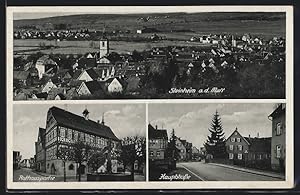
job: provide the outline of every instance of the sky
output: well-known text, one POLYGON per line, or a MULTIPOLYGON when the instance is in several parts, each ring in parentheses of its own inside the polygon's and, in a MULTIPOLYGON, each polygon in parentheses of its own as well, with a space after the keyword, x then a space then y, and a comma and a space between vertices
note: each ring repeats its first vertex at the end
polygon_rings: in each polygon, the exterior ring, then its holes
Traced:
POLYGON ((13 128, 13 151, 20 151, 23 159, 33 157, 35 153, 35 142, 37 139, 39 127, 45 128, 46 124, 46 118, 48 109, 53 106, 56 106, 78 115, 82 116, 82 111, 86 108, 90 111, 89 118, 94 121, 101 120, 104 112, 104 117, 105 125, 109 126, 117 137, 120 139, 127 136, 139 135, 146 136, 145 105, 141 104, 99 104, 95 105, 91 104, 83 105, 53 105, 49 104, 47 105, 31 104, 21 105, 15 104, 13 110, 13 117, 14 121, 13 128))
MULTIPOLYGON (((209 8, 206 6, 81 6, 83 7, 77 6, 73 6, 61 7, 59 6, 54 8, 52 7, 41 7, 37 7, 21 8, 20 7, 18 11, 14 12, 14 20, 25 19, 32 19, 49 17, 58 16, 72 15, 83 14, 123 14, 156 13, 169 13, 184 12, 188 13, 209 12, 213 12, 211 11, 220 12, 227 11, 231 12, 250 11, 248 7, 240 8, 242 7, 236 8, 232 7, 232 8, 221 6, 216 6, 209 8)), ((262 8, 259 10, 270 11, 266 8, 260 7, 262 8)), ((276 11, 275 7, 271 12, 272 11, 276 11)))
POLYGON ((167 129, 169 138, 173 127, 177 136, 190 142, 198 148, 202 147, 210 133, 208 130, 211 124, 213 116, 217 110, 220 116, 224 132, 227 139, 235 129, 237 127, 242 136, 247 136, 256 137, 258 132, 260 137, 271 137, 272 123, 268 118, 269 114, 271 114, 274 109, 275 104, 271 103, 267 104, 246 104, 242 103, 238 104, 229 103, 223 104, 149 104, 148 111, 149 109, 149 122, 154 128, 156 124, 159 129, 167 129))
POLYGON ((144 7, 140 6, 141 7, 133 6, 127 6, 123 7, 117 6, 102 6, 101 9, 99 8, 102 11, 94 12, 91 11, 87 12, 76 12, 68 11, 64 10, 64 12, 32 12, 15 12, 14 15, 14 20, 25 19, 33 19, 50 17, 59 16, 73 15, 88 14, 129 14, 148 13, 166 13, 181 12, 194 13, 199 11, 200 10, 191 9, 191 7, 187 6, 180 6, 179 10, 178 7, 170 6, 148 6, 144 7))

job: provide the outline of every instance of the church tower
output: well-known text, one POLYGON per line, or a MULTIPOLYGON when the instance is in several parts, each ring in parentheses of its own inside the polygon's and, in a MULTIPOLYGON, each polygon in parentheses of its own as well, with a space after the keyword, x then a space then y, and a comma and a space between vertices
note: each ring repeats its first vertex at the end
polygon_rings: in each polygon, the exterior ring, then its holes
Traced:
POLYGON ((104 57, 105 56, 109 53, 109 42, 107 38, 102 38, 100 41, 100 58, 104 57))

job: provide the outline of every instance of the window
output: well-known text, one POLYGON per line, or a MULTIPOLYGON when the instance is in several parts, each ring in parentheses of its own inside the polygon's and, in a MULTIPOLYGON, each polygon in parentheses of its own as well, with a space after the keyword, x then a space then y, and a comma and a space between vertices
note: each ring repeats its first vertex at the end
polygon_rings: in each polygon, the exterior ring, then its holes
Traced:
POLYGON ((241 160, 243 159, 242 154, 240 152, 238 155, 238 159, 241 160))
POLYGON ((281 147, 282 146, 278 145, 276 147, 276 158, 281 158, 281 147))
POLYGON ((262 159, 262 155, 260 153, 259 156, 258 156, 260 160, 262 159))
POLYGON ((65 129, 61 127, 60 130, 60 137, 65 137, 65 129))
POLYGON ((70 164, 68 168, 70 170, 74 170, 74 165, 72 164, 70 164))
POLYGON ((235 142, 235 138, 231 138, 231 142, 235 142))
POLYGON ((66 127, 65 132, 65 138, 69 137, 68 136, 68 129, 66 127))
POLYGON ((152 150, 150 153, 150 156, 153 156, 154 154, 154 152, 152 150))
POLYGON ((243 150, 243 146, 242 145, 238 145, 238 150, 242 151, 243 150))
POLYGON ((237 138, 237 142, 241 142, 241 138, 237 138))
POLYGON ((160 156, 160 151, 157 151, 156 154, 158 156, 160 156))
POLYGON ((282 133, 282 126, 280 122, 278 123, 277 123, 275 131, 276 131, 276 135, 281 135, 282 133))
POLYGON ((233 145, 229 145, 229 149, 232 150, 233 150, 233 145))
POLYGON ((229 153, 229 159, 233 159, 234 156, 233 153, 229 153))
POLYGON ((75 130, 74 135, 74 140, 77 140, 78 138, 78 134, 75 130))

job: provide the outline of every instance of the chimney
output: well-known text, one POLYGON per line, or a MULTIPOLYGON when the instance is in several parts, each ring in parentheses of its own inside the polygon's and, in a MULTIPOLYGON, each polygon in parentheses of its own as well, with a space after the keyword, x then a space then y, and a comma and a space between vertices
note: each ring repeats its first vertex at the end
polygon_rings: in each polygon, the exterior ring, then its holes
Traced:
POLYGON ((259 131, 257 134, 257 138, 259 138, 259 131))
POLYGON ((82 112, 84 113, 82 113, 85 119, 85 120, 89 120, 89 110, 88 112, 87 108, 82 112))
POLYGON ((248 137, 251 138, 250 133, 248 137))
POLYGON ((105 124, 104 119, 104 114, 103 112, 101 124, 104 125, 105 124))
POLYGON ((155 129, 157 130, 157 125, 155 125, 155 129))
POLYGON ((98 125, 100 122, 100 120, 97 120, 98 125))

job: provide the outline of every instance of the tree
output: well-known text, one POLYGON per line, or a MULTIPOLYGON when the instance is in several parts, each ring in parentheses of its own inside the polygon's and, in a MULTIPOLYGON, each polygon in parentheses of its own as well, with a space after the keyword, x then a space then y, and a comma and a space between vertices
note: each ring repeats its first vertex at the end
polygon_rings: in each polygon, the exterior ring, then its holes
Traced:
POLYGON ((83 162, 87 162, 89 160, 92 151, 90 146, 81 140, 78 141, 77 141, 72 145, 73 149, 73 151, 71 156, 71 160, 76 161, 74 162, 78 163, 78 181, 81 181, 81 177, 82 165, 83 162))
POLYGON ((124 168, 124 172, 127 165, 131 167, 131 172, 132 180, 134 180, 134 164, 137 160, 138 164, 141 164, 143 162, 145 162, 146 154, 146 141, 145 137, 134 136, 130 137, 127 137, 123 138, 121 145, 121 149, 119 157, 119 160, 123 162, 124 168))
POLYGON ((166 155, 169 159, 170 157, 173 164, 174 163, 172 168, 175 169, 176 167, 176 162, 179 158, 179 149, 177 149, 176 144, 176 140, 177 138, 175 134, 175 130, 173 129, 171 133, 170 139, 166 150, 166 155))
POLYGON ((63 164, 64 172, 64 182, 66 182, 66 162, 70 160, 71 160, 72 156, 72 148, 71 148, 67 145, 60 145, 57 151, 57 155, 56 153, 58 159, 62 160, 63 164))
POLYGON ((213 117, 211 126, 209 129, 209 130, 211 134, 208 138, 205 144, 204 145, 206 149, 207 153, 213 156, 213 158, 222 158, 226 157, 226 153, 225 138, 221 122, 221 119, 217 111, 216 112, 213 117))
POLYGON ((88 160, 88 166, 91 167, 94 172, 98 170, 97 169, 105 163, 106 159, 104 154, 103 151, 98 151, 94 152, 88 160))
POLYGON ((137 51, 135 49, 132 53, 132 57, 135 62, 139 62, 139 61, 143 60, 143 56, 141 55, 142 54, 137 51))

